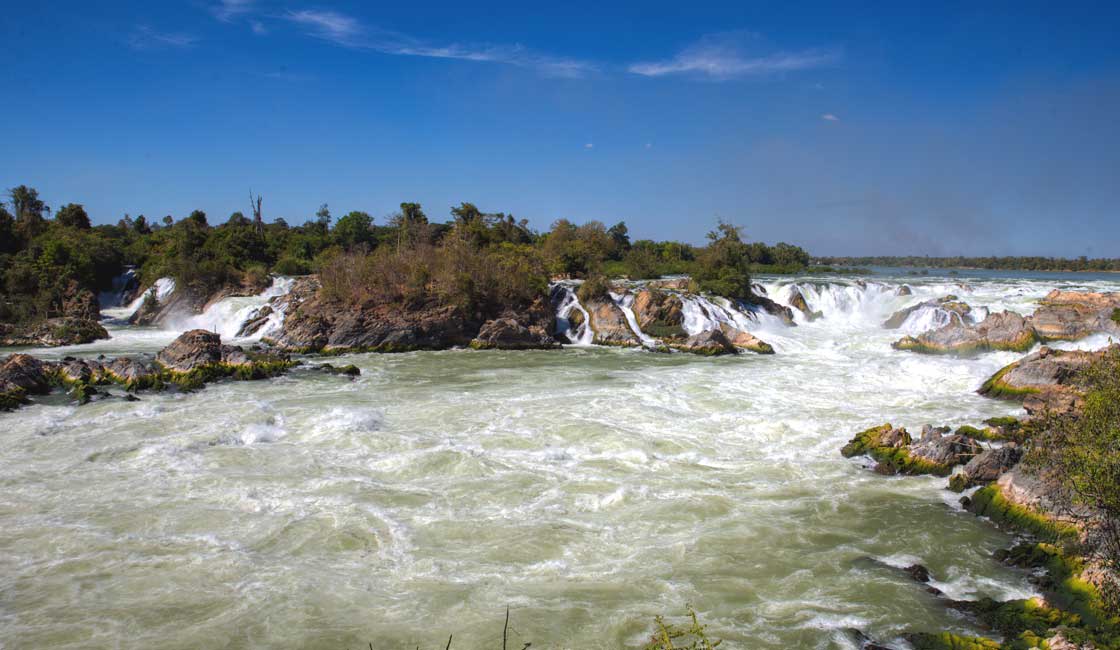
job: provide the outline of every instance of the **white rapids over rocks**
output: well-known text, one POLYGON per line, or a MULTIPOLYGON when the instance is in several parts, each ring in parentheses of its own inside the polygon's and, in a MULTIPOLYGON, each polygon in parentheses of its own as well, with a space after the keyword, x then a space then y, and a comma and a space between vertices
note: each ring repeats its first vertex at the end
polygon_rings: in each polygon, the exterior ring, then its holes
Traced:
MULTIPOLYGON (((0 416, 0 646, 7 648, 358 648, 442 648, 451 633, 459 650, 499 647, 505 607, 510 605, 511 646, 607 649, 644 646, 656 615, 680 616, 689 602, 726 649, 847 647, 842 628, 853 625, 888 643, 909 629, 981 633, 888 564, 922 562, 945 592, 957 598, 1016 598, 1035 593, 1027 574, 990 559, 1011 538, 957 507, 942 478, 880 476, 837 452, 853 433, 887 421, 916 430, 926 423, 956 426, 1021 411, 1016 404, 982 398, 973 392, 985 378, 1020 355, 999 352, 961 360, 891 350, 902 331, 881 329, 881 322, 899 308, 952 292, 974 307, 1029 313, 1050 288, 1120 290, 1111 279, 962 279, 875 276, 866 282, 831 278, 767 279, 767 295, 784 304, 793 284, 823 318, 793 327, 707 299, 689 307, 690 329, 739 318, 778 353, 714 358, 592 346, 522 352, 458 350, 330 358, 331 364, 358 364, 363 374, 355 380, 303 370, 269 381, 219 383, 190 394, 148 393, 137 402, 108 399, 77 407, 60 398, 0 416), (913 296, 893 295, 902 282, 913 287, 913 296)), ((57 356, 152 350, 154 329, 113 325, 109 343, 42 351, 57 356)), ((260 297, 220 307, 224 318, 209 322, 222 331, 260 297)), ((1067 347, 1100 347, 1108 339, 1092 337, 1067 347)))

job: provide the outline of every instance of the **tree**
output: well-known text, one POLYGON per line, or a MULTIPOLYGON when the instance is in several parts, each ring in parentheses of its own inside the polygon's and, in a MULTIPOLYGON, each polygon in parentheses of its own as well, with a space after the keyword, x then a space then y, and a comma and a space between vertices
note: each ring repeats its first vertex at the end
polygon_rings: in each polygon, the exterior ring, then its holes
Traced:
POLYGON ((373 221, 372 217, 367 213, 359 211, 352 211, 337 221, 333 229, 333 234, 336 242, 344 248, 351 249, 361 246, 369 246, 373 241, 373 234, 371 228, 373 221))
POLYGON ((207 217, 204 211, 198 210, 193 210, 186 220, 192 222, 196 225, 204 228, 209 226, 208 225, 207 217))
POLYGON ((316 212, 316 222, 322 226, 326 230, 330 223, 332 217, 327 203, 323 203, 316 212))
POLYGON ((55 218, 58 223, 64 226, 85 230, 89 230, 91 226, 90 220, 83 206, 79 204, 69 203, 60 208, 56 214, 55 218))
POLYGON ((625 223, 621 221, 609 228, 607 232, 615 246, 612 257, 615 259, 621 259, 622 255, 630 249, 631 245, 627 227, 625 223))
POLYGON ((254 197, 252 190, 250 189, 249 195, 251 208, 253 215, 253 222, 257 232, 259 235, 263 236, 264 232, 262 213, 262 205, 263 197, 259 195, 254 197))
POLYGON ((390 219, 389 225, 396 229, 396 246, 398 253, 403 249, 407 248, 421 241, 428 241, 428 220, 419 203, 403 202, 400 205, 400 212, 390 219))
POLYGON ((39 197, 38 191, 25 185, 9 189, 8 194, 14 212, 15 226, 18 233, 24 241, 29 241, 45 230, 47 226, 44 217, 44 213, 49 213, 49 208, 39 197))
POLYGON ((708 233, 709 244, 699 255, 693 278, 698 290, 735 299, 748 299, 752 296, 750 278, 750 248, 742 240, 741 228, 720 220, 716 230, 708 233))

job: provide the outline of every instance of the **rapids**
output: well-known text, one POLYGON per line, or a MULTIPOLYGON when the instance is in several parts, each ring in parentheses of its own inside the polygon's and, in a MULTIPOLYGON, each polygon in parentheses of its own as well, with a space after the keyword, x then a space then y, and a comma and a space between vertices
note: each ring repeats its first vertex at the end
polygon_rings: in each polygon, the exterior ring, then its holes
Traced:
MULTIPOLYGON (((641 647, 657 614, 679 617, 690 602, 725 648, 844 648, 844 627, 857 627, 886 642, 906 630, 980 632, 888 566, 922 562, 950 598, 1021 597, 1035 593, 1024 572, 993 562, 990 554, 1011 538, 960 509, 942 478, 880 476, 837 452, 854 432, 888 421, 917 431, 924 423, 958 425, 1020 412, 1015 404, 982 398, 973 392, 985 378, 1020 355, 1000 352, 959 360, 893 351, 889 342, 936 322, 938 314, 916 312, 900 331, 879 327, 894 310, 952 292, 976 308, 1028 312, 1051 287, 1118 290, 1111 279, 959 279, 876 276, 865 283, 831 277, 765 280, 768 295, 784 305, 793 285, 824 318, 790 327, 719 300, 686 300, 689 333, 736 320, 776 348, 776 354, 711 358, 592 346, 587 328, 569 334, 579 345, 556 351, 509 352, 459 350, 330 358, 362 368, 357 380, 300 370, 271 381, 220 383, 190 394, 144 394, 138 402, 107 400, 76 407, 61 396, 0 417, 0 648, 357 648, 442 648, 451 633, 458 649, 500 647, 505 606, 511 606, 511 647, 600 648, 641 647), (895 295, 904 282, 915 295, 895 295)), ((158 350, 182 328, 198 326, 234 333, 252 311, 286 289, 280 278, 268 295, 222 301, 207 313, 166 330, 126 326, 122 307, 107 325, 114 338, 85 346, 31 351, 49 357, 158 350)), ((581 305, 567 288, 561 322, 581 305)), ((1103 336, 1059 347, 1100 348, 1103 336)))

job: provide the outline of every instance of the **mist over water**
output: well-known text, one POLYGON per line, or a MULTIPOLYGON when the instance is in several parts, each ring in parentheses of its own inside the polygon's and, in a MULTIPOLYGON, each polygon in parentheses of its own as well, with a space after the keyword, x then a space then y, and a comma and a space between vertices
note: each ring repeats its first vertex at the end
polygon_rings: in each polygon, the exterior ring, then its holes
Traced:
MULTIPOLYGON (((78 408, 60 398, 0 416, 0 625, 3 648, 258 648, 441 648, 452 632, 455 648, 499 648, 505 607, 511 606, 511 647, 601 648, 638 647, 647 640, 655 614, 681 615, 689 602, 728 648, 847 648, 841 628, 858 627, 885 641, 907 630, 979 632, 915 583, 866 557, 899 566, 921 561, 950 598, 1022 597, 1035 593, 1025 574, 990 559, 1010 538, 958 507, 943 478, 879 476, 837 451, 855 432, 888 421, 916 432, 924 423, 954 426, 1021 412, 1016 404, 982 398, 973 392, 985 378, 1021 355, 997 352, 966 360, 893 351, 889 342, 937 321, 936 311, 916 312, 901 330, 883 330, 880 323, 896 309, 952 292, 977 309, 1027 312, 1052 287, 1117 290, 1112 280, 875 277, 863 286, 851 279, 800 278, 763 281, 769 296, 784 304, 794 283, 823 319, 791 328, 763 317, 751 329, 778 353, 716 358, 589 346, 537 352, 452 351, 346 356, 328 361, 362 368, 356 381, 304 370, 270 381, 220 383, 191 394, 142 394, 139 403, 105 399, 78 408), (895 295, 902 282, 913 287, 914 296, 895 295)), ((44 356, 115 354, 160 349, 178 332, 110 324, 113 339, 79 347, 33 351, 44 356)), ((235 333, 245 312, 267 297, 222 302, 190 324, 235 333)), ((1107 340, 1095 337, 1066 347, 1099 348, 1107 340)))

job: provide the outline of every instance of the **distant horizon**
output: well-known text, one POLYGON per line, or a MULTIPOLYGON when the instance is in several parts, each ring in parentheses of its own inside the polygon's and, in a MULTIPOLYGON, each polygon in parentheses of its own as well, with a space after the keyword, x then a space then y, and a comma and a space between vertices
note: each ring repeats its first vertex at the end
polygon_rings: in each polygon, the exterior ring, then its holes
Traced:
POLYGON ((739 225, 756 241, 796 243, 816 255, 894 254, 1105 257, 1120 250, 1120 49, 1114 45, 1120 7, 1075 3, 1025 12, 1014 6, 879 7, 814 3, 776 8, 716 3, 700 12, 669 7, 580 4, 534 10, 512 4, 369 7, 353 1, 195 0, 154 5, 131 0, 106 6, 21 6, 0 28, 4 84, 19 100, 0 103, 0 120, 10 125, 0 184, 36 186, 51 207, 81 202, 96 223, 114 223, 126 213, 182 216, 201 208, 216 224, 234 210, 246 211, 249 189, 265 196, 265 213, 300 223, 326 201, 336 216, 357 208, 381 221, 401 200, 420 201, 436 219, 461 201, 527 218, 537 231, 557 220, 623 222, 644 238, 699 243, 718 217, 739 225))

